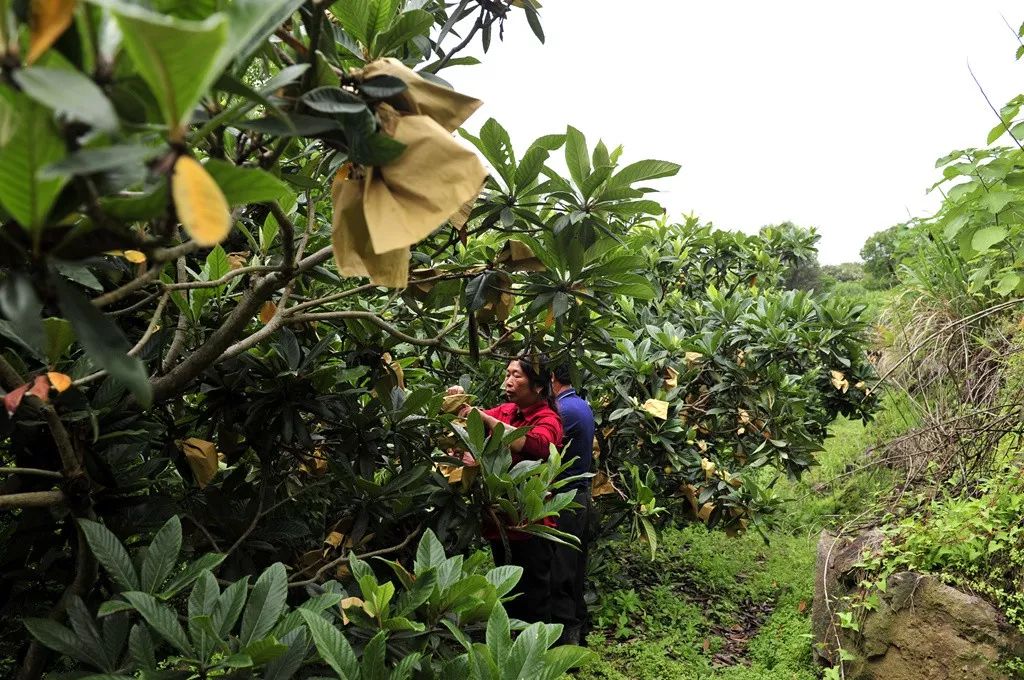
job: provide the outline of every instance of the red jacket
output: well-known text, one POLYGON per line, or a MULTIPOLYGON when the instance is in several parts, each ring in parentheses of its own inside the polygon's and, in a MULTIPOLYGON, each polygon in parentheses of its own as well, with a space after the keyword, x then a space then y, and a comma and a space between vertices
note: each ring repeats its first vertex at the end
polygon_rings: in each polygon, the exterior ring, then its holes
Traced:
MULTIPOLYGON (((562 449, 563 428, 560 416, 545 401, 541 401, 525 409, 520 409, 515 403, 507 402, 483 412, 513 428, 531 426, 530 430, 525 436, 524 446, 519 453, 512 452, 513 465, 526 459, 546 460, 550 454, 550 444, 554 444, 557 448, 562 449)), ((500 535, 496 527, 490 526, 485 520, 484 537, 490 540, 498 540, 500 535)), ((522 540, 530 538, 530 534, 524 534, 513 529, 508 531, 508 539, 513 540, 522 540)), ((541 524, 552 527, 557 526, 556 518, 550 517, 542 520, 541 524)))
POLYGON ((514 464, 526 459, 546 460, 549 455, 549 445, 553 443, 560 450, 562 446, 563 430, 561 418, 545 401, 541 401, 525 409, 520 409, 515 403, 507 402, 483 412, 514 428, 528 426, 532 428, 525 436, 526 440, 521 452, 512 454, 514 464))

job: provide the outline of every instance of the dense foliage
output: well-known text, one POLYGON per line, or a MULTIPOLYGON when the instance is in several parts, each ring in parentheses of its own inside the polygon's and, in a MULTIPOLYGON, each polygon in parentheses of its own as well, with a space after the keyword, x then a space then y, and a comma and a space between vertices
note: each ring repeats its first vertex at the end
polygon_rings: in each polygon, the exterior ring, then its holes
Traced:
POLYGON ((557 493, 561 460, 508 470, 508 432, 486 437, 478 421, 454 424, 442 387, 460 380, 480 403, 493 403, 505 361, 523 352, 572 359, 601 421, 601 467, 610 511, 654 541, 660 500, 678 496, 705 522, 739 530, 773 504, 770 471, 796 476, 809 467, 836 414, 866 417, 874 404, 858 307, 783 289, 786 272, 813 255, 813 233, 769 228, 759 238, 664 222, 648 185, 679 170, 666 161, 620 162, 621 148, 592 145, 574 128, 535 140, 521 155, 494 119, 466 138, 492 167, 483 192, 475 202, 445 190, 449 170, 463 187, 484 176, 476 157, 449 136, 478 105, 437 79, 443 68, 477 61, 457 54, 477 37, 486 49, 512 19, 522 19, 543 39, 535 2, 463 1, 452 7, 420 0, 131 3, 96 0, 86 3, 0 3, 0 34, 6 54, 0 91, 1 380, 4 388, 2 521, 5 665, 28 680, 49 667, 45 646, 98 670, 176 677, 196 672, 246 676, 259 666, 275 679, 331 669, 340 677, 554 677, 583 658, 573 647, 548 650, 558 630, 540 624, 524 628, 513 642, 500 600, 516 577, 460 556, 477 542, 482 517, 498 512, 509 525, 545 533, 532 523, 569 502, 557 493), (461 447, 486 458, 479 474, 448 453, 461 447), (20 617, 27 615, 36 641, 29 645, 20 617))

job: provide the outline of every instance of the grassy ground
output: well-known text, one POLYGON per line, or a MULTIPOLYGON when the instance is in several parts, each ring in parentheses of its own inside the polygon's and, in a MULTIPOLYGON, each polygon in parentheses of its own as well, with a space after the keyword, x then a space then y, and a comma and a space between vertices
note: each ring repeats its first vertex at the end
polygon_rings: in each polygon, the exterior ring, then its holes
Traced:
POLYGON ((578 676, 588 680, 809 680, 820 677, 811 656, 810 620, 816 540, 821 528, 847 520, 861 508, 870 508, 877 489, 886 489, 886 479, 859 471, 868 437, 863 424, 838 420, 820 458, 821 465, 799 483, 788 484, 780 491, 788 500, 774 528, 768 531, 769 545, 755 532, 735 539, 697 525, 666 529, 653 562, 644 547, 619 542, 604 546, 592 561, 592 579, 602 596, 592 611, 596 628, 587 641, 600 657, 578 676))

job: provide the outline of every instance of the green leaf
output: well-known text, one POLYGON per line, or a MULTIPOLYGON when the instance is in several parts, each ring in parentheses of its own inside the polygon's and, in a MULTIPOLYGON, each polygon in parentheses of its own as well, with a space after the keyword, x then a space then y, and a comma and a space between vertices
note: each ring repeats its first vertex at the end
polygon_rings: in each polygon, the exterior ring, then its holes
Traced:
POLYGON ((11 274, 0 288, 0 310, 11 325, 10 332, 14 333, 18 340, 33 352, 37 356, 45 356, 47 345, 47 338, 45 328, 40 318, 43 306, 29 278, 22 274, 11 274))
POLYGON ((415 652, 407 656, 403 657, 401 661, 395 666, 390 675, 390 680, 409 680, 412 674, 420 660, 420 653, 415 652))
POLYGON ((145 555, 141 569, 141 588, 146 592, 155 593, 163 583, 174 567, 180 551, 182 542, 182 534, 180 520, 175 514, 164 525, 154 537, 145 555))
POLYGON ((163 638, 181 652, 191 656, 194 652, 174 611, 168 607, 159 603, 155 598, 147 593, 130 591, 122 594, 131 603, 149 625, 163 638))
POLYGON ((266 636, 274 626, 284 610, 287 598, 287 577, 284 564, 276 563, 266 569, 255 583, 243 616, 239 640, 243 647, 266 636))
POLYGON ((511 647, 510 627, 509 618, 503 606, 499 602, 494 607, 488 619, 485 637, 487 647, 494 661, 500 666, 506 658, 511 647))
POLYGON ((530 0, 527 0, 523 5, 529 26, 534 34, 541 43, 545 43, 545 37, 537 9, 530 0))
POLYGON ((974 233, 971 242, 971 247, 979 253, 984 252, 1001 242, 1007 237, 1008 231, 1005 227, 999 226, 992 226, 979 229, 974 233))
POLYGON ((521 566, 513 565, 504 565, 492 569, 486 574, 486 578, 495 588, 499 597, 503 597, 512 590, 522 577, 523 569, 521 566))
POLYGON ((486 432, 482 418, 479 410, 473 409, 469 414, 466 425, 466 429, 469 436, 474 445, 474 449, 482 447, 486 436, 486 432))
POLYGON ((280 656, 270 663, 265 670, 263 680, 290 680, 299 669, 306 656, 309 643, 308 635, 306 629, 301 627, 293 630, 281 639, 281 643, 287 646, 287 650, 280 656))
POLYGON ((434 22, 434 17, 427 11, 420 9, 415 9, 401 15, 391 28, 377 38, 374 45, 374 57, 388 56, 389 53, 401 47, 417 36, 424 36, 428 34, 434 22))
POLYGON ((211 572, 206 571, 196 581, 188 600, 187 614, 190 619, 202 615, 211 615, 221 593, 216 579, 211 572))
POLYGON ((993 214, 997 214, 1003 210, 1007 204, 1013 201, 1016 197, 1015 192, 1001 191, 990 191, 985 194, 982 200, 983 205, 993 214))
POLYGON ((534 145, 527 150, 515 171, 513 188, 515 192, 520 194, 534 183, 542 170, 550 152, 542 146, 534 145))
POLYGON ((366 0, 337 0, 331 7, 331 12, 339 21, 341 25, 350 36, 365 46, 369 46, 368 31, 370 21, 371 3, 366 0))
POLYGON ((544 669, 537 680, 559 680, 569 669, 581 666, 595 656, 592 652, 578 646, 564 645, 544 652, 543 663, 544 669))
POLYGON ((139 590, 139 583, 135 568, 127 552, 119 539, 101 523, 79 518, 78 522, 94 555, 99 563, 104 567, 113 580, 122 590, 129 591, 139 590))
POLYGON ((335 119, 299 114, 289 114, 287 122, 275 117, 268 117, 238 121, 234 124, 241 129, 277 136, 314 136, 326 132, 340 129, 340 123, 335 119))
POLYGON ((60 624, 49 619, 37 618, 25 618, 24 623, 31 634, 45 646, 63 655, 71 657, 85 663, 92 663, 90 656, 84 644, 71 630, 60 624))
POLYGON ((428 569, 437 569, 445 562, 446 558, 445 552, 443 546, 431 529, 427 529, 422 536, 417 549, 414 564, 414 572, 418 575, 423 573, 428 569))
POLYGON ((85 123, 100 131, 110 132, 118 129, 118 120, 113 106, 101 89, 91 80, 79 71, 75 70, 34 66, 14 71, 12 75, 15 81, 29 97, 58 113, 71 119, 85 123))
POLYGON ((281 644, 275 637, 267 637, 254 642, 242 650, 242 653, 250 657, 255 665, 260 665, 267 663, 279 657, 288 650, 288 646, 281 644))
POLYGON ((361 674, 361 680, 386 680, 388 675, 385 663, 387 632, 379 631, 364 648, 360 664, 361 674))
POLYGON ((43 180, 78 175, 85 175, 115 170, 128 166, 135 166, 148 160, 163 152, 159 148, 137 145, 126 144, 103 147, 82 149, 56 163, 50 164, 40 169, 38 176, 43 180))
POLYGON ((1011 272, 1002 276, 994 289, 996 293, 1002 296, 1007 296, 1016 290, 1016 288, 1020 285, 1021 279, 1020 275, 1013 272, 1011 272))
POLYGON ((341 680, 359 680, 359 666, 354 653, 349 643, 338 629, 318 614, 299 609, 305 621, 321 657, 338 675, 341 680))
POLYGON ((83 644, 83 648, 90 657, 89 662, 101 670, 109 672, 114 670, 116 666, 116 660, 109 659, 106 654, 106 647, 99 629, 80 596, 74 595, 69 600, 67 609, 69 622, 75 634, 83 644))
POLYGON ((514 186, 514 169, 516 162, 514 151, 509 134, 494 118, 489 118, 480 129, 481 150, 487 160, 499 174, 510 189, 514 186))
POLYGON ((629 187, 638 182, 654 179, 675 176, 681 168, 680 164, 656 160, 644 160, 626 166, 612 177, 608 183, 608 189, 629 187))
POLYGON ((110 600, 101 604, 98 609, 97 616, 102 617, 110 616, 117 613, 128 611, 133 611, 132 606, 128 602, 121 600, 110 600))
POLYGON ((77 337, 90 359, 104 369, 117 381, 131 390, 143 408, 148 408, 152 400, 152 388, 144 365, 139 359, 127 355, 129 348, 127 339, 112 319, 94 306, 86 297, 70 284, 58 278, 54 280, 59 306, 63 315, 71 322, 77 337))
POLYGON ((147 628, 140 623, 133 626, 129 636, 129 651, 133 659, 145 670, 155 670, 156 666, 155 651, 155 646, 147 628))
POLYGON ((223 637, 228 635, 241 614, 248 594, 248 575, 225 589, 215 606, 212 618, 212 622, 219 635, 223 637))
POLYGON ((196 580, 204 572, 215 568, 225 559, 225 555, 217 553, 207 553, 187 566, 184 570, 174 576, 159 595, 160 599, 169 599, 196 580))
POLYGON ((655 559, 658 545, 657 540, 657 533, 653 525, 647 517, 642 516, 638 517, 641 523, 643 535, 647 542, 650 550, 651 560, 655 559))
POLYGON ((30 231, 36 231, 45 224, 46 219, 67 178, 62 177, 46 180, 40 179, 37 174, 41 168, 62 159, 66 152, 64 144, 54 126, 49 112, 31 101, 28 97, 14 92, 7 87, 0 85, 0 100, 15 112, 15 126, 10 135, 0 149, 0 203, 19 224, 30 231))
POLYGON ((566 135, 565 158, 571 177, 577 187, 581 187, 591 172, 590 159, 583 133, 569 125, 566 135))
POLYGON ((238 167, 229 162, 210 158, 204 166, 217 183, 230 206, 269 202, 283 199, 291 195, 292 191, 284 182, 262 169, 238 167))
POLYGON ((394 76, 382 75, 364 81, 358 85, 361 92, 368 97, 376 99, 389 99, 398 95, 405 91, 407 87, 404 81, 394 76))
POLYGON ((404 0, 370 0, 370 12, 366 30, 366 36, 369 44, 376 44, 378 35, 386 32, 395 22, 400 7, 404 4, 404 0))
POLYGON ((217 78, 223 65, 222 49, 228 42, 228 17, 220 12, 202 21, 189 21, 155 13, 141 7, 114 0, 92 0, 111 9, 121 28, 124 48, 131 58, 135 67, 154 95, 168 127, 174 130, 187 123, 195 106, 217 78))
POLYGON ((216 73, 220 73, 230 60, 242 61, 259 48, 265 39, 271 34, 295 12, 304 0, 233 0, 225 9, 228 19, 228 41, 214 69, 216 73))
POLYGON ((339 87, 327 86, 313 89, 303 94, 301 100, 312 109, 324 113, 362 113, 367 107, 366 103, 359 97, 339 87))

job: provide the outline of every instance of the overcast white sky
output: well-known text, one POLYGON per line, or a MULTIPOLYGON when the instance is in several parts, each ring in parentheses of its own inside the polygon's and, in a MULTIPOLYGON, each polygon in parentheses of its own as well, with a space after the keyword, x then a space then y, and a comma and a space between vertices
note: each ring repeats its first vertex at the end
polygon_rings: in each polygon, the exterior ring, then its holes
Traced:
POLYGON ((983 146, 988 130, 997 122, 967 72, 968 60, 997 108, 1024 89, 1024 64, 1013 59, 1017 43, 1002 17, 1017 27, 1024 18, 1024 3, 994 0, 867 0, 855 3, 802 0, 710 2, 654 0, 546 0, 541 12, 548 43, 538 44, 519 10, 508 23, 504 45, 496 41, 480 66, 451 68, 443 74, 458 90, 481 98, 486 104, 465 126, 474 131, 491 115, 509 129, 518 151, 539 135, 562 131, 567 123, 581 129, 592 143, 602 137, 609 146, 625 145, 624 162, 654 157, 683 164, 677 178, 659 181, 659 199, 674 217, 691 211, 721 228, 755 231, 762 225, 788 220, 818 228, 822 235, 820 260, 828 264, 857 259, 863 240, 879 229, 934 210, 938 197, 924 192, 940 176, 933 161, 956 147, 983 146))

